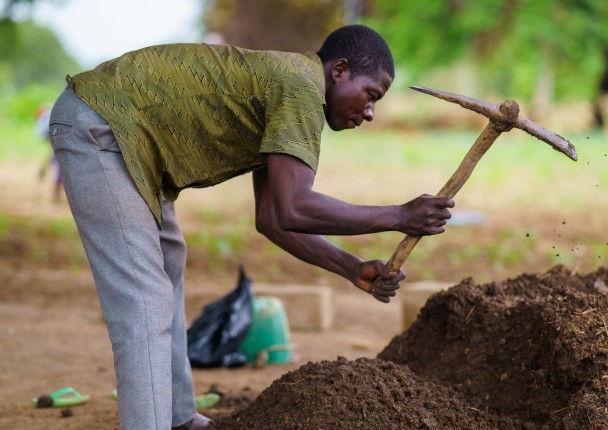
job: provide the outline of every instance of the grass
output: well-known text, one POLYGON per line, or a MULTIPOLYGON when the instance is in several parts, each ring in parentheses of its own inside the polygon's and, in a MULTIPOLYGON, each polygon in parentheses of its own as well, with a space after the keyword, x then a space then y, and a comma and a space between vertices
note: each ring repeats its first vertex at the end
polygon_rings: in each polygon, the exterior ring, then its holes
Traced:
MULTIPOLYGON (((546 144, 521 132, 512 132, 501 136, 480 161, 469 180, 459 194, 468 202, 481 206, 488 203, 498 204, 506 191, 512 193, 508 203, 526 206, 530 204, 551 205, 584 205, 588 200, 588 193, 594 194, 592 189, 608 186, 608 171, 605 167, 608 163, 608 139, 600 133, 574 136, 569 139, 578 147, 580 161, 574 162, 553 150, 546 144)), ((415 194, 421 191, 431 193, 438 191, 456 169, 477 136, 477 132, 400 134, 395 132, 382 133, 359 133, 350 135, 348 141, 340 142, 337 134, 328 134, 323 149, 322 169, 326 165, 346 165, 349 172, 370 172, 384 183, 380 187, 386 190, 385 194, 393 195, 386 177, 392 180, 394 189, 415 194)))
POLYGON ((50 145, 43 140, 37 137, 33 119, 31 124, 26 122, 18 124, 8 122, 6 119, 0 118, 0 162, 11 162, 17 160, 23 160, 40 159, 50 152, 50 145))
MULTIPOLYGON (((605 232, 604 215, 608 209, 606 193, 608 186, 608 137, 598 132, 566 136, 578 149, 579 161, 575 162, 555 151, 548 145, 522 132, 514 131, 501 136, 480 161, 469 180, 456 197, 456 210, 471 210, 480 212, 487 217, 482 225, 450 227, 444 235, 422 240, 405 265, 416 277, 434 279, 438 277, 456 279, 472 272, 486 280, 510 276, 524 270, 542 270, 556 264, 590 270, 608 260, 608 236, 605 232)), ((385 204, 408 200, 422 193, 434 193, 439 190, 458 166, 479 132, 431 132, 403 133, 389 131, 352 133, 342 140, 342 134, 327 133, 323 149, 322 164, 318 176, 318 190, 351 201, 385 204), (338 174, 333 170, 344 165, 338 174)), ((354 241, 350 238, 340 238, 336 243, 362 255, 389 257, 403 235, 395 233, 375 235, 372 240, 354 241)))
MULTIPOLYGON (((605 232, 605 215, 608 210, 608 138, 599 132, 566 136, 578 149, 579 161, 575 163, 534 138, 516 130, 501 136, 479 163, 469 180, 456 197, 456 211, 475 211, 484 215, 483 223, 450 227, 444 235, 423 239, 404 266, 410 278, 456 281, 472 274, 481 281, 502 278, 526 271, 546 270, 556 263, 590 270, 605 263, 608 258, 608 236, 605 232)), ((421 194, 437 192, 455 170, 477 136, 478 131, 434 132, 363 129, 356 132, 325 132, 320 165, 315 185, 316 190, 353 203, 377 205, 403 203, 421 194)), ((236 262, 245 262, 258 280, 299 279, 312 282, 326 274, 294 260, 254 232, 253 206, 250 179, 246 176, 207 190, 186 190, 177 202, 194 269, 217 273, 234 268, 236 262)), ((83 264, 84 259, 73 222, 68 218, 45 219, 43 215, 29 215, 8 209, 22 203, 0 195, 8 205, 0 214, 0 243, 14 243, 17 235, 27 258, 40 264, 66 260, 69 266, 83 264), (65 250, 56 250, 50 242, 71 244, 65 250)), ((3 166, 37 164, 48 154, 48 147, 35 136, 33 125, 10 126, 0 119, 0 162, 3 166)), ((333 242, 365 258, 389 258, 403 234, 394 232, 357 237, 330 237, 333 242)), ((3 176, 6 186, 37 187, 36 182, 3 176)), ((30 192, 17 193, 27 200, 30 192)))

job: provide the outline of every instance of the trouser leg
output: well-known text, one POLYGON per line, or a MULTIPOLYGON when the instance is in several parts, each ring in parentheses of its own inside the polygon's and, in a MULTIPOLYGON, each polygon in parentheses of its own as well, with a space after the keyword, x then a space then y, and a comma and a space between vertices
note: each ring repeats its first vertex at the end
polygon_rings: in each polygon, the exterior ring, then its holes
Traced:
POLYGON ((90 108, 74 96, 73 92, 66 90, 58 100, 51 116, 51 141, 60 166, 66 194, 90 263, 112 345, 117 382, 119 415, 122 430, 166 430, 172 426, 172 330, 174 309, 174 286, 166 272, 159 230, 149 209, 141 197, 127 171, 122 155, 106 122, 90 108))
POLYGON ((162 231, 160 232, 161 246, 164 258, 164 269, 172 283, 174 291, 174 302, 172 328, 172 378, 173 404, 172 408, 173 426, 178 426, 190 420, 196 411, 194 401, 194 392, 190 362, 187 356, 187 335, 184 300, 184 272, 186 261, 186 244, 176 219, 174 203, 165 201, 162 205, 163 216, 162 231))

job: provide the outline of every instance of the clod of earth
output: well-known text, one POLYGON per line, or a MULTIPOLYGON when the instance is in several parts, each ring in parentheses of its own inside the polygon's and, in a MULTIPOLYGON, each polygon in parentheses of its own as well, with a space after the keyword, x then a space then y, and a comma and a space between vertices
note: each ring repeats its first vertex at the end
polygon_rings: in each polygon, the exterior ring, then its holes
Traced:
POLYGON ((375 359, 362 358, 352 361, 340 357, 333 361, 310 362, 276 380, 249 405, 216 424, 214 428, 233 430, 257 428, 289 430, 320 429, 430 429, 524 429, 608 429, 608 296, 602 286, 608 285, 608 268, 584 275, 573 274, 560 265, 546 273, 522 276, 499 283, 476 285, 470 277, 448 290, 432 296, 409 330, 394 338, 375 359))
POLYGON ((53 405, 53 399, 49 396, 51 395, 42 395, 40 396, 39 396, 36 403, 36 407, 39 408, 43 408, 52 407, 53 405))

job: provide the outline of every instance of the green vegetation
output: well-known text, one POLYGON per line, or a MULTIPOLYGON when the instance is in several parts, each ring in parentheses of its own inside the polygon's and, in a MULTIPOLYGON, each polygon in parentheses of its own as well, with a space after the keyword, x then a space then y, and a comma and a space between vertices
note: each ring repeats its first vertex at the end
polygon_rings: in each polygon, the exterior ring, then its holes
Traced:
MULTIPOLYGON (((581 271, 600 266, 608 260, 608 240, 604 232, 608 201, 605 197, 608 177, 603 167, 608 160, 608 138, 598 134, 567 136, 579 149, 580 161, 576 163, 533 138, 514 134, 504 134, 482 159, 468 182, 456 197, 457 205, 454 211, 475 211, 483 215, 483 223, 449 226, 446 234, 422 240, 405 265, 411 279, 432 279, 457 280, 474 273, 479 282, 548 267, 560 263, 572 268, 580 264, 581 271)), ((476 137, 476 133, 421 132, 407 133, 394 131, 360 130, 356 133, 325 133, 320 167, 315 186, 317 190, 348 201, 363 204, 392 204, 406 201, 424 192, 434 193, 447 181, 476 137)), ((242 184, 186 192, 177 203, 185 219, 183 229, 189 248, 189 267, 195 273, 202 268, 204 273, 219 274, 230 272, 239 261, 254 269, 259 279, 279 281, 305 268, 255 232, 249 180, 244 177, 242 184), (223 201, 229 193, 230 202, 223 201)), ((69 217, 45 219, 43 214, 12 215, 7 211, 0 218, 0 257, 16 249, 27 259, 38 264, 72 268, 84 265, 86 261, 73 222, 69 217)), ((331 241, 365 258, 389 258, 402 237, 400 233, 388 232, 357 237, 329 237, 331 241)), ((39 156, 33 151, 18 157, 19 163, 37 162, 39 156)), ((4 165, 15 162, 12 153, 2 149, 0 163, 4 165)), ((306 268, 308 276, 325 276, 323 271, 306 268)), ((26 146, 44 146, 32 139, 26 146)))
POLYGON ((0 20, 0 78, 0 93, 14 92, 32 84, 61 83, 68 71, 74 71, 80 69, 75 60, 68 56, 57 38, 53 32, 30 21, 17 22, 6 20, 0 20))
MULTIPOLYGON (((608 200, 605 196, 608 184, 605 166, 608 161, 608 137, 598 132, 567 136, 578 148, 580 161, 574 162, 531 136, 512 132, 501 136, 479 163, 468 182, 456 197, 457 206, 453 211, 476 211, 485 217, 481 224, 451 226, 443 236, 423 239, 413 252, 407 265, 419 277, 436 278, 439 264, 448 272, 478 264, 485 269, 479 272, 500 277, 525 267, 546 266, 560 263, 572 268, 578 265, 601 265, 608 257, 608 240, 604 232, 602 216, 608 209, 608 200)), ((332 133, 326 135, 317 189, 348 200, 376 204, 394 203, 401 198, 405 201, 424 192, 435 193, 454 171, 477 136, 474 132, 431 132, 427 133, 369 132, 359 131, 351 135, 332 133), (339 174, 332 174, 338 165, 343 165, 339 174), (362 171, 367 173, 363 181, 359 176, 362 171)), ((390 257, 402 236, 396 233, 386 233, 365 238, 340 238, 335 242, 360 255, 390 257)))
MULTIPOLYGON (((605 0, 523 1, 518 0, 466 1, 429 0, 425 2, 384 0, 345 1, 307 0, 290 6, 278 0, 229 0, 210 2, 206 28, 223 32, 230 44, 251 37, 252 47, 302 50, 316 48, 330 27, 339 25, 342 17, 372 25, 386 37, 395 54, 399 78, 391 93, 399 92, 398 84, 420 83, 469 95, 492 94, 487 99, 514 98, 531 107, 530 111, 542 119, 543 106, 556 100, 583 102, 583 115, 588 115, 599 91, 598 82, 608 72, 608 4, 605 0), (255 10, 264 25, 241 24, 252 20, 248 10, 255 10), (289 24, 287 33, 283 27, 267 24, 271 19, 289 24), (304 39, 290 40, 290 35, 306 35, 304 39), (281 45, 263 45, 278 41, 281 45)), ((608 137, 598 131, 576 132, 559 131, 578 147, 580 162, 574 163, 528 135, 514 131, 500 137, 492 149, 485 155, 456 199, 458 211, 475 211, 485 216, 480 224, 450 226, 444 235, 422 240, 405 267, 410 277, 455 280, 472 273, 492 280, 559 263, 583 269, 604 264, 608 258, 608 239, 605 234, 606 192, 608 185, 608 137)), ((407 131, 381 127, 341 133, 325 132, 320 166, 315 186, 317 190, 350 202, 365 204, 393 204, 407 201, 423 193, 435 193, 455 170, 479 133, 436 109, 436 105, 417 101, 407 109, 397 104, 394 109, 414 119, 406 123, 407 131), (440 131, 442 124, 456 124, 449 132, 440 131), (413 125, 430 124, 428 130, 413 125)), ((0 166, 31 166, 49 155, 49 147, 35 133, 35 113, 41 105, 50 106, 64 87, 64 74, 79 70, 50 31, 29 21, 13 22, 9 5, 18 3, 36 5, 36 0, 5 0, 4 15, 0 15, 0 166)), ((262 276, 278 280, 296 271, 299 264, 255 233, 250 186, 230 188, 230 202, 225 204, 225 187, 195 191, 209 197, 202 202, 186 193, 181 199, 187 220, 183 230, 190 247, 190 265, 212 273, 232 268, 238 260, 254 266, 262 276)), ((19 202, 3 198, 3 209, 0 214, 0 258, 13 258, 51 267, 82 267, 86 262, 75 227, 69 215, 46 218, 44 209, 30 203, 26 212, 19 202)), ((333 237, 329 239, 364 258, 389 258, 402 237, 398 232, 356 237, 333 237)), ((31 197, 26 188, 41 186, 34 177, 5 178, 5 187, 24 187, 17 195, 31 197)), ((323 277, 323 271, 306 269, 308 273, 323 277)))
POLYGON ((72 58, 67 55, 54 32, 31 21, 14 22, 10 16, 13 5, 19 3, 35 3, 35 0, 11 0, 5 2, 3 10, 0 10, 0 160, 28 157, 40 157, 49 152, 48 145, 41 144, 41 140, 36 134, 35 123, 38 110, 43 106, 50 107, 65 86, 64 78, 68 71, 76 71, 81 68, 72 58))
MULTIPOLYGON (((545 0, 523 1, 513 0, 463 1, 430 0, 423 2, 412 0, 376 0, 374 11, 366 21, 384 34, 393 50, 397 61, 414 81, 428 77, 429 71, 450 68, 462 63, 467 63, 480 93, 497 92, 528 101, 540 96, 539 90, 548 92, 542 96, 560 99, 591 99, 597 95, 599 81, 607 69, 605 53, 608 48, 608 3, 603 0, 545 0)), ((470 79, 467 84, 474 84, 470 79)))
POLYGON ((213 265, 219 265, 233 254, 243 252, 245 245, 243 239, 248 235, 254 234, 255 229, 253 228, 254 222, 252 217, 249 213, 242 214, 227 221, 224 214, 214 210, 214 211, 206 210, 196 216, 199 221, 200 228, 186 234, 186 240, 190 247, 199 247, 210 261, 208 262, 213 265))
POLYGON ((48 143, 39 137, 36 130, 36 116, 38 109, 42 106, 50 107, 62 90, 63 86, 50 84, 44 85, 32 84, 18 92, 9 94, 0 92, 0 161, 11 159, 36 158, 46 157, 50 150, 48 143))

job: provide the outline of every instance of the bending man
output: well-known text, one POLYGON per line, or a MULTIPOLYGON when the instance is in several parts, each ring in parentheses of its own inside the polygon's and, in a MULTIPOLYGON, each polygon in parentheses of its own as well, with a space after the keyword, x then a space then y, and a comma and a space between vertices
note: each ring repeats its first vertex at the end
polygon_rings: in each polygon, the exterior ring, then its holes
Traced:
POLYGON ((68 86, 54 105, 50 123, 51 142, 60 164, 66 194, 89 260, 113 348, 121 428, 132 430, 199 429, 208 426, 208 419, 196 413, 191 370, 187 356, 183 277, 186 258, 186 246, 176 220, 173 202, 183 188, 212 186, 236 176, 253 171, 257 230, 295 257, 343 277, 381 301, 390 301, 405 273, 390 273, 381 260, 364 261, 325 240, 322 235, 358 235, 392 230, 418 236, 442 233, 454 201, 424 195, 407 203, 381 207, 352 205, 312 191, 320 152, 320 138, 325 122, 334 130, 353 128, 373 119, 375 104, 386 94, 394 78, 393 60, 387 44, 375 31, 363 26, 346 26, 330 34, 316 55, 246 50, 235 47, 198 44, 174 44, 144 48, 106 62, 92 70, 67 78, 68 86))

